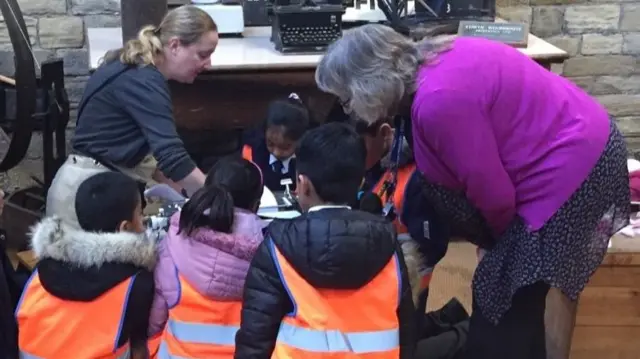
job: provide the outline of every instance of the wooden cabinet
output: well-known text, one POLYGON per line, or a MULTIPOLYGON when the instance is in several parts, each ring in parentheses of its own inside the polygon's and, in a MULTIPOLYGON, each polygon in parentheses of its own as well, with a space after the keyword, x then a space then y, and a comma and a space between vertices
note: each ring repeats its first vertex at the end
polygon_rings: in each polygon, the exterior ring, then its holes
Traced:
POLYGON ((570 359, 640 359, 640 237, 630 238, 619 235, 612 237, 612 247, 600 267, 593 276, 579 299, 572 342, 570 359))

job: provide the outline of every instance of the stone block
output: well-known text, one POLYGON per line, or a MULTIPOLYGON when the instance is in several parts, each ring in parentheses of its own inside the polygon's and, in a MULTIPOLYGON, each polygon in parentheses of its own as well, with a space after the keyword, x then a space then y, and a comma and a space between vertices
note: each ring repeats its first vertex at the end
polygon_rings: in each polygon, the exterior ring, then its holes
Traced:
MULTIPOLYGON (((0 51, 0 74, 7 76, 13 77, 15 72, 14 55, 11 50, 7 50, 3 51, 0 51)), ((52 51, 43 49, 34 48, 33 53, 35 57, 36 62, 40 64, 46 60, 51 58, 55 55, 52 51)), ((39 74, 39 66, 35 65, 34 68, 37 74, 39 74)))
POLYGON ((65 75, 70 76, 74 76, 89 75, 89 55, 87 49, 64 49, 57 51, 57 55, 64 60, 64 69, 65 75))
POLYGON ((640 116, 625 116, 616 118, 616 122, 621 132, 625 135, 629 135, 636 136, 640 135, 640 116))
POLYGON ((615 3, 630 3, 638 1, 636 0, 585 0, 578 1, 582 3, 586 2, 592 4, 596 4, 615 3))
POLYGON ((100 14, 120 11, 120 0, 71 0, 71 11, 74 15, 95 14, 100 14))
POLYGON ((550 67, 550 71, 558 75, 562 75, 564 67, 564 64, 560 63, 552 63, 550 67))
POLYGON ((78 48, 83 46, 84 42, 84 30, 82 18, 71 16, 61 16, 59 17, 55 17, 41 18, 39 22, 39 37, 40 45, 44 48, 52 49, 63 48, 78 48))
POLYGON ((530 0, 530 5, 533 6, 538 6, 557 5, 573 5, 583 3, 585 3, 589 0, 530 0))
POLYGON ((573 77, 568 79, 584 90, 591 93, 591 89, 595 83, 595 77, 591 76, 583 76, 579 77, 573 77))
POLYGON ((618 94, 640 94, 640 75, 635 75, 631 76, 603 76, 596 79, 595 83, 591 89, 591 93, 595 95, 618 94))
POLYGON ((564 71, 564 75, 568 77, 607 75, 630 75, 637 71, 637 61, 633 56, 615 55, 598 55, 596 56, 580 56, 568 59, 565 63, 564 71))
POLYGON ((15 71, 14 66, 14 56, 12 51, 8 50, 0 50, 0 74, 12 77, 15 71))
POLYGON ((121 19, 119 15, 89 15, 84 17, 85 27, 90 28, 115 27, 121 27, 121 19))
POLYGON ((24 15, 46 15, 65 14, 67 10, 66 0, 17 0, 18 4, 21 10, 24 15))
POLYGON ((542 6, 538 7, 534 7, 532 11, 532 19, 530 31, 536 36, 545 37, 561 34, 562 32, 564 20, 564 8, 560 6, 542 6))
POLYGON ((69 96, 69 100, 72 106, 77 105, 80 101, 84 92, 84 90, 88 77, 84 76, 80 77, 65 77, 65 87, 69 96))
POLYGON ((637 116, 640 112, 640 95, 607 95, 603 96, 598 96, 597 98, 608 110, 611 115, 617 118, 620 117, 637 116))
POLYGON ((545 40, 555 46, 560 48, 568 53, 570 57, 576 56, 579 52, 581 40, 581 36, 577 36, 559 35, 561 36, 556 36, 545 38, 545 40))
POLYGON ((620 20, 621 6, 614 4, 606 4, 602 5, 572 5, 567 7, 565 11, 565 22, 566 30, 571 33, 580 33, 591 32, 610 31, 617 30, 620 20))
POLYGON ((530 0, 496 0, 496 7, 498 8, 502 8, 518 6, 529 6, 530 4, 530 0))
MULTIPOLYGON (((33 46, 36 42, 37 34, 37 27, 38 21, 36 18, 30 17, 25 16, 24 19, 30 41, 33 46)), ((11 41, 6 25, 4 21, 0 21, 0 45, 6 45, 5 48, 11 49, 11 41)))
POLYGON ((620 34, 609 35, 595 34, 583 34, 582 40, 581 53, 585 55, 614 54, 620 54, 622 50, 623 38, 620 34))
POLYGON ((625 31, 640 31, 640 4, 636 3, 637 4, 622 4, 622 13, 621 17, 620 30, 625 31))
POLYGON ((640 55, 640 32, 638 33, 630 33, 624 35, 624 41, 622 50, 624 54, 640 55))
POLYGON ((497 11, 498 16, 506 20, 514 22, 518 22, 522 23, 531 24, 532 8, 528 6, 513 6, 515 7, 498 8, 497 11))

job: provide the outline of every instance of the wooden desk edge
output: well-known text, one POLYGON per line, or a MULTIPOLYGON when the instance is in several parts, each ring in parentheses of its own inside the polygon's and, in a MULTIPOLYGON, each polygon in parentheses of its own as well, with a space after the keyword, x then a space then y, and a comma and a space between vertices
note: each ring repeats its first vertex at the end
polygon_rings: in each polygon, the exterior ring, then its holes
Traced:
MULTIPOLYGON (((290 71, 311 71, 315 69, 320 59, 317 60, 303 61, 295 63, 279 63, 257 64, 217 65, 212 69, 207 71, 202 75, 217 73, 250 72, 290 71)), ((537 62, 548 63, 561 63, 570 57, 567 52, 544 40, 530 33, 529 34, 527 50, 523 51, 526 55, 537 62), (531 53, 535 47, 540 47, 545 49, 545 51, 538 51, 538 53, 531 53)), ((90 34, 92 29, 107 29, 105 28, 87 28, 87 36, 89 64, 89 69, 92 73, 96 68, 94 63, 98 63, 92 55, 90 34)), ((295 55, 287 55, 283 54, 282 56, 297 56, 295 55)), ((496 21, 505 21, 498 18, 496 21)), ((101 50, 95 50, 96 52, 101 50)))

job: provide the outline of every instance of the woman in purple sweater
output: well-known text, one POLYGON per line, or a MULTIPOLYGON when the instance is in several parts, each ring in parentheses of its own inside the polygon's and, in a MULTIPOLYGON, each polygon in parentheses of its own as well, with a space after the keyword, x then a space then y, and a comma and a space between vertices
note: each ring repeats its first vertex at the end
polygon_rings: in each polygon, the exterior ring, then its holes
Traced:
POLYGON ((319 88, 337 96, 351 115, 369 123, 387 121, 398 115, 408 119, 404 131, 411 140, 418 167, 423 176, 423 195, 447 220, 454 233, 461 234, 488 251, 479 264, 473 280, 473 309, 468 346, 468 358, 514 359, 545 358, 544 312, 546 295, 551 286, 556 288, 575 301, 606 253, 609 237, 626 224, 629 216, 629 198, 625 142, 604 108, 571 82, 543 68, 516 49, 500 43, 477 38, 433 38, 417 43, 383 25, 367 25, 345 32, 343 37, 332 45, 318 66, 316 80, 319 88))

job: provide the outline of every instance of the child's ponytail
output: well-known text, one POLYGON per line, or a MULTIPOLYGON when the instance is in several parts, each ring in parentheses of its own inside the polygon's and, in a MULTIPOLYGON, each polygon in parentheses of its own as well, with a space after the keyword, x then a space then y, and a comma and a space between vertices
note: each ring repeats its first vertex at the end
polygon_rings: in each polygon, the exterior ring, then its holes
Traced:
POLYGON ((234 202, 231 193, 222 186, 212 184, 199 189, 185 204, 181 209, 178 234, 184 232, 189 237, 197 227, 208 227, 216 231, 226 233, 231 233, 234 220, 234 202))

